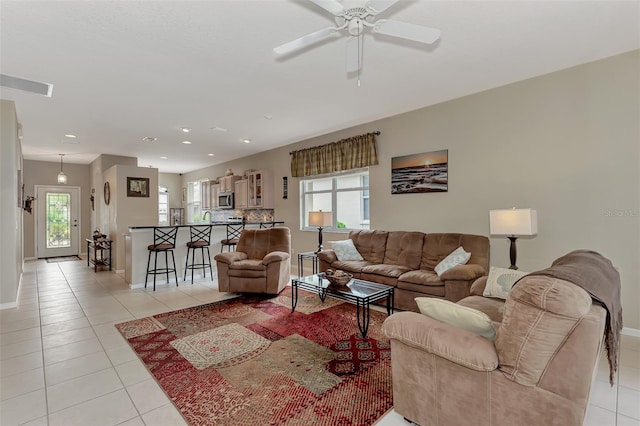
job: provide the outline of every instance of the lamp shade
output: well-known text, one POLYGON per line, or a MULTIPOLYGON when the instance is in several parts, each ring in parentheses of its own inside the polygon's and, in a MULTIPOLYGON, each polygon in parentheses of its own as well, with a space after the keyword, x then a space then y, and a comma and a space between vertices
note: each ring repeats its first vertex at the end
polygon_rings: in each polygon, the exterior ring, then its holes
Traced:
POLYGON ((308 219, 309 226, 313 226, 324 227, 333 225, 332 216, 332 212, 316 211, 310 211, 308 219))
POLYGON ((536 210, 530 209, 510 209, 490 210, 489 214, 490 226, 490 234, 495 235, 520 236, 537 235, 537 214, 536 210))

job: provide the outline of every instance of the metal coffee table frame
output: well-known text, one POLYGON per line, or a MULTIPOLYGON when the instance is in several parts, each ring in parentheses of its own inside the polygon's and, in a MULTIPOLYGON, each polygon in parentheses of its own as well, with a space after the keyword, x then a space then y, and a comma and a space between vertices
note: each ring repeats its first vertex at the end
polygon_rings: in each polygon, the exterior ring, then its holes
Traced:
POLYGON ((366 338, 370 321, 370 304, 375 301, 386 298, 386 308, 388 316, 393 313, 394 299, 394 288, 391 286, 380 284, 358 279, 353 279, 348 283, 346 287, 336 287, 330 286, 330 282, 322 277, 325 276, 321 273, 292 279, 292 312, 294 312, 298 301, 298 288, 318 294, 322 303, 329 296, 355 304, 357 309, 357 321, 359 330, 363 338, 366 338))

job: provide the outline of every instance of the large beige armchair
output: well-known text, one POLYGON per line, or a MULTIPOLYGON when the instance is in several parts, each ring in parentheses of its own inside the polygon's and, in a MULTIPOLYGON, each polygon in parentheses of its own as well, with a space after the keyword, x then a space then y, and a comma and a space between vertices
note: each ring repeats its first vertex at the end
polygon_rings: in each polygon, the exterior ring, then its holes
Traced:
MULTIPOLYGON (((589 294, 580 287, 567 281, 546 276, 525 276, 512 290, 504 304, 503 315, 495 325, 497 329, 495 341, 414 312, 397 313, 384 320, 383 331, 391 340, 394 407, 397 413, 423 426, 440 425, 522 425, 582 425, 588 403, 591 386, 603 342, 606 312, 602 306, 593 302, 589 294)), ((498 309, 493 309, 493 315, 498 316, 498 309)), ((464 305, 465 299, 457 303, 464 305)))
POLYGON ((217 254, 215 258, 217 265, 219 292, 259 293, 276 294, 281 292, 290 280, 290 229, 285 227, 276 227, 268 229, 245 229, 240 236, 237 246, 236 251, 217 254))

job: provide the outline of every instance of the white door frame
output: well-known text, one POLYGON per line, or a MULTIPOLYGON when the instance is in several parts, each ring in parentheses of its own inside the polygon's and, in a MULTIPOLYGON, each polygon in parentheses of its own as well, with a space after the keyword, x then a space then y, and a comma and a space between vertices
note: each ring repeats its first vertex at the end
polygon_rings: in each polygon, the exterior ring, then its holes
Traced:
POLYGON ((66 256, 79 255, 81 250, 80 238, 81 234, 81 210, 80 206, 81 194, 81 187, 77 186, 57 185, 35 185, 34 189, 37 199, 35 204, 34 241, 35 255, 36 259, 54 256, 66 256), (42 222, 44 213, 44 200, 39 196, 39 192, 47 190, 62 192, 70 192, 72 201, 71 221, 76 223, 72 225, 71 240, 71 247, 67 249, 43 249, 40 245, 44 241, 40 235, 44 230, 40 228, 44 226, 42 222), (46 250, 56 250, 59 254, 55 254, 47 253, 46 250))

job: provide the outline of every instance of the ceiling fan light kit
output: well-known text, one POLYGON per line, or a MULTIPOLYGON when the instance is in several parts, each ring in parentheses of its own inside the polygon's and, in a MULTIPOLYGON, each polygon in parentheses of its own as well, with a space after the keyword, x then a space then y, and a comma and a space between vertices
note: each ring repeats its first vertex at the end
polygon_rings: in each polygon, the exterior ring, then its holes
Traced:
POLYGON ((339 33, 346 29, 346 33, 350 36, 347 42, 347 50, 346 69, 347 73, 359 71, 362 65, 362 37, 365 30, 370 28, 371 32, 426 44, 431 44, 437 41, 441 34, 440 30, 419 25, 399 21, 383 19, 376 20, 376 16, 385 11, 400 0, 370 0, 362 6, 345 8, 342 4, 335 0, 309 0, 313 3, 331 13, 335 16, 336 27, 327 27, 308 34, 274 48, 274 52, 279 55, 285 55, 297 51, 326 39, 339 33))

